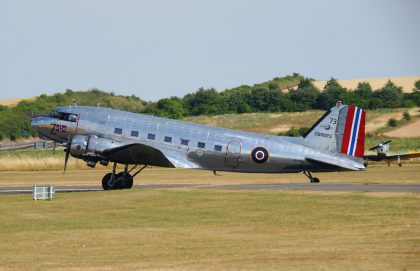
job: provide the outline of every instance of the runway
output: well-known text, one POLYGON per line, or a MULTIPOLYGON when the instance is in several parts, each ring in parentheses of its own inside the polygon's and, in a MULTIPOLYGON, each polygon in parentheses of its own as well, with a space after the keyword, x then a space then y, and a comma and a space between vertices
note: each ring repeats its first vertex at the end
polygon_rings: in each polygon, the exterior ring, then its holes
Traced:
MULTIPOLYGON (((391 192, 389 193, 405 192, 420 193, 420 184, 407 184, 403 185, 399 184, 371 184, 349 183, 321 183, 317 184, 299 183, 289 183, 285 184, 245 184, 223 185, 193 184, 160 184, 136 185, 132 188, 139 189, 165 189, 188 188, 202 189, 219 190, 236 190, 240 191, 251 190, 275 190, 298 191, 306 191, 357 192, 391 192)), ((82 192, 103 191, 102 187, 98 185, 99 186, 56 186, 55 189, 56 193, 75 192, 82 192)), ((23 194, 32 194, 32 187, 26 186, 21 186, 19 187, 0 187, 0 195, 23 194)))

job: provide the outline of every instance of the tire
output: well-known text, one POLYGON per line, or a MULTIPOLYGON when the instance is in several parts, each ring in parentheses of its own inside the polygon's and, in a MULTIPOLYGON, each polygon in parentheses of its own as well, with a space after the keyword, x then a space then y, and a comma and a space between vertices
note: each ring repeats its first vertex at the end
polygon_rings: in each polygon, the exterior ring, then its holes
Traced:
POLYGON ((125 184, 125 182, 123 178, 124 173, 122 172, 119 173, 115 175, 116 180, 115 185, 115 189, 123 189, 125 184))
POLYGON ((133 185, 133 178, 132 176, 128 174, 127 179, 126 179, 124 188, 127 189, 131 189, 133 185))
POLYGON ((319 178, 314 177, 311 181, 313 183, 319 183, 320 182, 319 178))
POLYGON ((112 173, 108 173, 103 177, 102 182, 102 186, 104 190, 112 190, 113 188, 113 187, 109 185, 109 182, 112 176, 112 173))

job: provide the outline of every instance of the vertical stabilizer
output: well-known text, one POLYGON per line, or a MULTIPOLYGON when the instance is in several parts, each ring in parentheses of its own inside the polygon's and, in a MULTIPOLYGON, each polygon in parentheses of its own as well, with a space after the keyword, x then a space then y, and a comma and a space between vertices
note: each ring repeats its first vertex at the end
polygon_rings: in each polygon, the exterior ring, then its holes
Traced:
POLYGON ((304 136, 304 140, 305 144, 313 148, 328 151, 335 152, 357 157, 363 157, 364 150, 365 130, 365 123, 366 113, 361 109, 352 105, 343 105, 340 103, 325 113, 311 128, 304 136))

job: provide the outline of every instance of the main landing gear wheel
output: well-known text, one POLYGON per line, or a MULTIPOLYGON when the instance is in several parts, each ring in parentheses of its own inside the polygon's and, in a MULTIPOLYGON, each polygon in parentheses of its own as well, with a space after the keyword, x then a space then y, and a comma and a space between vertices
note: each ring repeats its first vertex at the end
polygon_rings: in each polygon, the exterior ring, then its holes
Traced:
POLYGON ((125 165, 124 171, 119 173, 116 173, 116 163, 114 162, 113 168, 112 172, 105 175, 102 180, 102 186, 104 190, 130 189, 131 189, 133 185, 133 181, 134 177, 147 167, 147 165, 145 165, 139 169, 138 168, 139 165, 136 165, 129 170, 128 169, 128 165, 125 165), (133 174, 129 174, 135 170, 136 169, 138 169, 133 174))
POLYGON ((133 178, 130 174, 126 173, 124 177, 124 172, 121 172, 113 176, 113 173, 109 173, 104 176, 102 180, 102 186, 104 190, 129 189, 132 188, 133 184, 133 178))
POLYGON ((312 172, 307 171, 303 171, 303 173, 310 181, 310 183, 319 183, 320 181, 320 179, 316 177, 313 177, 311 173, 312 172))

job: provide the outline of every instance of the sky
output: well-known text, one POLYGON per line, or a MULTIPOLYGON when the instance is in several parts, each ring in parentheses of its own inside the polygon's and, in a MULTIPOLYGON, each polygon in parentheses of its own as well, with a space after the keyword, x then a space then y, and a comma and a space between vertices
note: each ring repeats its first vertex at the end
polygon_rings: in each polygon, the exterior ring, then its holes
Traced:
POLYGON ((325 0, 213 0, 209 1, 191 0, 164 1, 120 0, 73 0, 69 1, 43 0, 0 0, 0 99, 22 98, 62 92, 67 89, 82 90, 96 88, 122 95, 135 95, 144 100, 152 101, 171 96, 182 96, 199 88, 215 88, 219 91, 245 84, 251 85, 296 72, 306 76, 320 80, 332 78, 343 79, 420 75, 420 0, 357 0, 347 1, 325 0))

